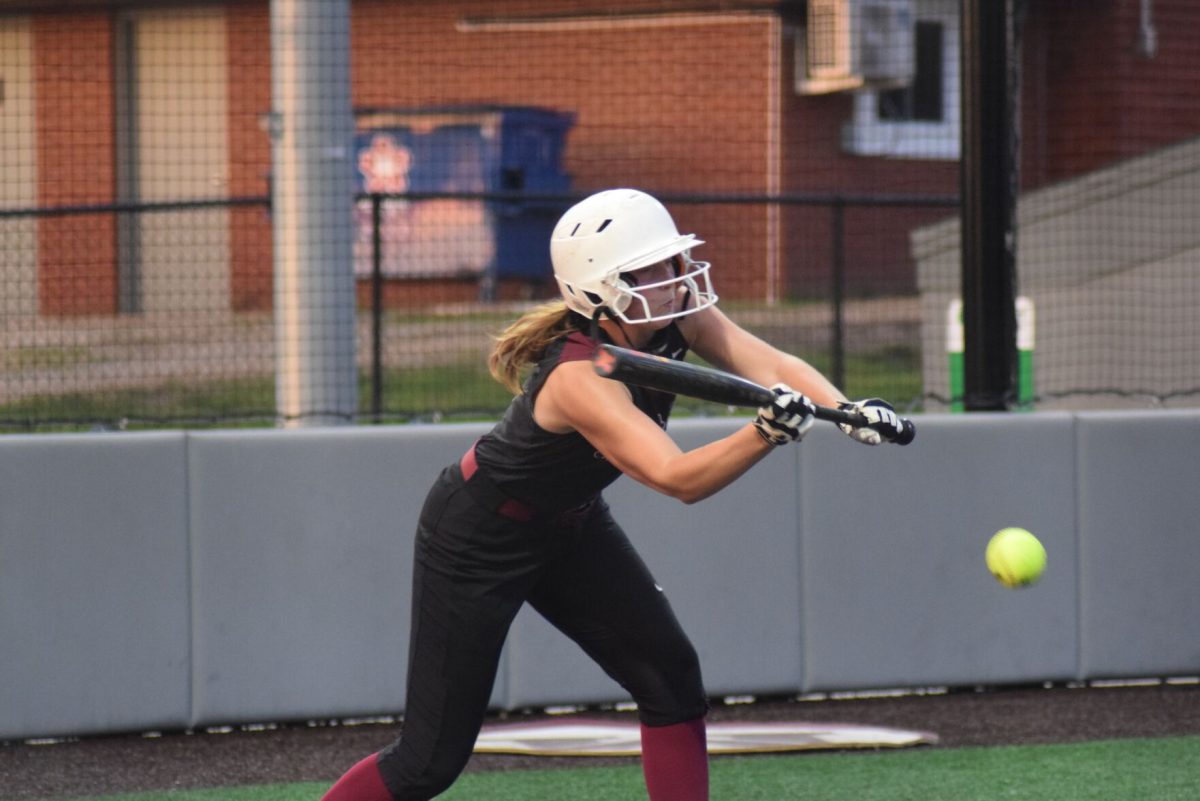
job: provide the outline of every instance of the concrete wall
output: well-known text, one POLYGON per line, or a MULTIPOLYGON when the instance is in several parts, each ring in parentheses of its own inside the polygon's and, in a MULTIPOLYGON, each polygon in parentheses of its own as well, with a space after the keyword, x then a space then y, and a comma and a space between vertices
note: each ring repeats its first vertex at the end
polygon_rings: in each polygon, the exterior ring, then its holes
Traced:
MULTIPOLYGON (((1200 619, 1192 612, 1200 574, 1200 495, 1194 491, 1195 455, 1200 449, 1200 411, 929 415, 918 419, 919 437, 908 448, 858 446, 829 426, 819 426, 801 446, 781 449, 719 496, 688 508, 623 478, 607 495, 695 641, 712 695, 1195 674, 1200 672, 1200 619), (1023 591, 1006 590, 990 579, 983 562, 984 545, 995 529, 1023 525, 1042 537, 1050 556, 1043 582, 1023 591)), ((456 459, 485 427, 473 424, 288 431, 52 435, 0 437, 0 739, 402 712, 407 652, 412 529, 426 488, 442 465, 456 459)), ((514 624, 492 700, 497 708, 625 700, 625 694, 558 633, 526 609, 514 624)), ((683 447, 696 446, 736 428, 738 420, 684 420, 671 427, 683 447)))

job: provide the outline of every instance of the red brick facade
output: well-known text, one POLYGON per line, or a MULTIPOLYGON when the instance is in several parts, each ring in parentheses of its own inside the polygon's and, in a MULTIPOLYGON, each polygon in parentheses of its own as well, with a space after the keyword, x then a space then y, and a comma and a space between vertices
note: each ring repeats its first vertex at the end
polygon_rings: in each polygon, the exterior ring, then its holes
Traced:
MULTIPOLYGON (((269 25, 268 5, 264 4, 238 5, 228 7, 227 28, 230 84, 228 88, 230 175, 230 194, 235 197, 256 197, 269 195, 270 140, 262 128, 263 114, 271 108, 269 25)), ((232 208, 230 215, 231 234, 230 301, 235 310, 268 309, 272 306, 273 257, 270 220, 266 211, 259 206, 232 208)))
MULTIPOLYGON (((452 0, 436 3, 355 0, 351 17, 353 105, 362 108, 487 104, 544 106, 576 113, 564 160, 577 192, 625 184, 660 193, 893 193, 954 195, 958 190, 957 161, 862 157, 843 149, 840 130, 851 114, 852 95, 799 96, 793 89, 793 22, 750 2, 721 4, 721 11, 693 12, 694 3, 625 1, 605 4, 605 14, 583 19, 567 0, 492 3, 452 0)), ((1022 177, 1024 188, 1041 186, 1200 132, 1200 109, 1195 88, 1200 66, 1200 6, 1190 0, 1158 0, 1153 4, 1159 49, 1154 59, 1137 53, 1139 1, 1030 0, 1024 39, 1022 177)), ((40 205, 106 202, 114 198, 112 14, 84 12, 35 17, 40 205)), ((776 215, 754 205, 674 205, 680 227, 701 234, 723 296, 753 298, 825 293, 829 279, 832 216, 829 207, 787 206, 776 215)), ((233 197, 267 195, 271 145, 261 122, 270 105, 270 47, 267 2, 227 3, 229 192, 233 197)), ((111 214, 42 219, 39 229, 39 297, 43 314, 113 312, 116 293, 115 223, 111 214)), ((951 209, 858 209, 845 213, 845 261, 859 291, 912 289, 908 230, 952 213, 951 209)), ((230 296, 234 309, 270 308, 272 268, 270 218, 260 207, 232 210, 230 296)), ((388 286, 391 303, 473 298, 473 285, 407 283, 388 286)))
POLYGON ((1154 0, 1151 19, 1157 35, 1157 48, 1152 58, 1139 52, 1140 1, 1126 0, 1098 3, 1081 0, 1064 0, 1060 2, 1031 2, 1025 31, 1022 94, 1026 124, 1022 144, 1022 179, 1024 188, 1033 188, 1071 177, 1200 133, 1200 5, 1190 0, 1154 0))
MULTIPOLYGON (((764 145, 767 135, 769 59, 778 21, 771 15, 702 14, 677 24, 585 25, 583 30, 548 28, 533 31, 461 30, 457 24, 496 4, 444 2, 397 10, 397 3, 359 0, 352 11, 353 103, 356 109, 484 104, 534 105, 573 111, 578 119, 568 139, 566 166, 578 191, 628 184, 652 191, 765 193, 768 189, 764 145)), ((231 7, 231 75, 240 76, 230 93, 233 185, 255 194, 269 165, 269 143, 255 116, 269 109, 269 53, 265 9, 231 7)), ((680 206, 674 210, 680 227, 701 232, 708 241, 703 256, 722 265, 723 284, 732 296, 761 297, 767 293, 765 211, 747 205, 718 209, 680 206)), ((270 302, 270 224, 254 209, 234 213, 233 298, 239 308, 262 308, 270 302)), ((475 298, 477 288, 461 282, 389 283, 385 296, 390 304, 475 298)), ((569 7, 561 3, 541 3, 537 13, 569 7)))
MULTIPOLYGON (((37 146, 37 194, 39 206, 48 207, 111 203, 115 192, 112 62, 113 35, 110 16, 103 13, 35 17, 33 24, 34 75, 36 84, 37 146)), ((41 313, 70 315, 115 312, 117 299, 116 220, 111 213, 40 218, 38 228, 38 302, 41 313)))

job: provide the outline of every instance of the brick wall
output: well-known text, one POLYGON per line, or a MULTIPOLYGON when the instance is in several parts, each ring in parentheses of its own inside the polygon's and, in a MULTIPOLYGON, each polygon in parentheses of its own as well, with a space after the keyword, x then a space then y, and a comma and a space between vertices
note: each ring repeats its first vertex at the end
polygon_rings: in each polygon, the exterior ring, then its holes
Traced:
MULTIPOLYGON (((229 74, 232 78, 228 87, 230 175, 230 194, 235 197, 269 196, 269 175, 271 160, 271 143, 261 124, 271 105, 269 14, 267 5, 232 4, 227 10, 229 74)), ((230 299, 234 310, 270 309, 273 297, 273 253, 269 212, 260 206, 233 208, 230 213, 230 299)))
MULTIPOLYGON (((630 23, 545 25, 532 30, 507 30, 498 25, 459 26, 461 20, 480 19, 490 4, 445 2, 412 14, 397 14, 392 3, 358 2, 353 16, 354 104, 373 107, 489 103, 545 106, 576 113, 576 123, 569 135, 564 164, 579 192, 629 184, 653 192, 764 192, 767 188, 766 138, 771 17, 706 15, 635 20, 630 23)), ((714 262, 720 290, 727 296, 762 297, 767 291, 767 244, 764 210, 747 207, 704 208, 676 205, 671 208, 681 229, 696 232, 708 242, 696 254, 714 262)), ((504 4, 508 15, 572 11, 574 3, 543 3, 527 10, 504 4)))
MULTIPOLYGON (((575 112, 578 120, 568 137, 565 165, 578 192, 629 184, 654 192, 765 192, 770 17, 714 15, 636 25, 546 26, 536 30, 505 30, 492 25, 464 31, 458 22, 477 18, 495 4, 452 2, 406 7, 401 14, 394 2, 356 1, 352 10, 353 103, 357 109, 482 104, 543 106, 575 112)), ((239 85, 231 88, 231 146, 235 192, 257 193, 269 162, 269 140, 257 126, 256 115, 269 109, 269 29, 264 7, 230 7, 231 74, 239 76, 239 85)), ((767 235, 764 210, 747 207, 706 208, 677 205, 672 208, 681 229, 695 231, 709 242, 699 254, 717 264, 720 286, 725 296, 762 296, 766 293, 767 235)), ((233 296, 241 308, 263 308, 270 300, 269 224, 254 209, 235 212, 233 296)), ((475 286, 438 281, 435 286, 388 286, 388 299, 401 304, 440 295, 446 300, 474 297, 475 286)), ((542 3, 520 8, 506 4, 513 15, 570 8, 570 4, 542 3)))
MULTIPOLYGON (((604 19, 579 19, 567 0, 493 3, 458 0, 425 4, 356 0, 352 9, 353 104, 359 108, 484 104, 540 105, 575 112, 577 121, 568 138, 565 165, 578 192, 629 184, 657 193, 763 193, 771 190, 768 137, 777 136, 781 192, 953 194, 958 188, 957 162, 864 158, 842 149, 841 127, 852 115, 848 93, 804 98, 793 93, 792 24, 739 3, 723 4, 721 13, 663 14, 695 8, 694 3, 622 1, 606 4, 604 19), (778 112, 779 130, 771 132, 770 109, 778 112), (520 24, 541 16, 541 25, 520 24)), ((1028 190, 1200 132, 1195 76, 1200 73, 1200 6, 1189 0, 1159 0, 1152 6, 1160 44, 1154 59, 1137 54, 1138 0, 1029 2, 1023 69, 1022 180, 1028 190)), ((39 202, 43 205, 108 201, 114 197, 111 18, 103 13, 35 17, 39 143, 39 202)), ((697 254, 711 261, 723 297, 765 297, 772 289, 805 296, 824 292, 829 280, 831 218, 828 208, 784 208, 774 229, 765 211, 748 205, 695 206, 670 204, 680 226, 709 241, 697 254), (779 236, 777 275, 772 270, 771 231, 779 236)), ((228 3, 230 194, 266 195, 271 145, 260 119, 270 108, 270 46, 267 2, 228 3)), ((45 314, 113 311, 116 292, 115 223, 108 217, 44 219, 39 228, 39 299, 45 314)), ((845 246, 851 286, 866 291, 911 289, 908 229, 948 215, 950 209, 848 214, 845 246)), ((270 218, 260 207, 232 211, 231 299, 235 309, 270 308, 272 268, 270 218)), ((475 287, 462 283, 388 288, 397 303, 473 297, 475 287)))
POLYGON ((1102 4, 1077 0, 1051 3, 1030 3, 1024 48, 1023 107, 1026 121, 1022 142, 1022 182, 1026 190, 1059 181, 1200 133, 1200 93, 1197 89, 1200 70, 1200 5, 1191 0, 1156 0, 1152 5, 1152 19, 1158 35, 1157 53, 1149 58, 1138 51, 1140 0, 1114 0, 1102 4))
MULTIPOLYGON (((846 151, 842 145, 842 128, 853 116, 851 93, 806 96, 796 95, 791 81, 795 70, 792 38, 803 30, 787 29, 783 48, 782 125, 784 191, 803 193, 948 195, 958 193, 958 161, 892 159, 860 156, 846 151)), ((844 259, 847 289, 855 293, 910 292, 915 286, 915 267, 909 253, 908 238, 911 228, 949 216, 954 209, 884 209, 870 207, 847 209, 844 219, 844 259)), ((785 210, 782 266, 787 293, 802 297, 827 296, 832 280, 832 210, 827 207, 793 207, 785 210)))
MULTIPOLYGON (((85 14, 36 16, 33 23, 36 94, 38 187, 38 206, 97 204, 113 202, 115 192, 112 63, 113 41, 110 19, 106 14, 85 14)), ((48 315, 67 315, 115 312, 117 291, 116 222, 113 214, 40 217, 38 227, 38 312, 48 315)))

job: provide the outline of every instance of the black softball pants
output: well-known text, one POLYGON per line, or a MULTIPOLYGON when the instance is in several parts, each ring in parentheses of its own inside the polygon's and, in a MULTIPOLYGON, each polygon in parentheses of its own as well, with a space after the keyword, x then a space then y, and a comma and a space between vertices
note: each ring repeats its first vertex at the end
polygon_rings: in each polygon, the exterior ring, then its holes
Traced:
POLYGON ((497 514, 474 499, 457 465, 445 469, 427 496, 416 533, 407 700, 401 738, 379 754, 378 765, 386 785, 397 801, 429 800, 449 787, 465 767, 488 707, 502 647, 514 617, 525 601, 580 646, 636 700, 642 724, 664 726, 700 718, 708 711, 697 656, 665 596, 602 499, 550 521, 518 522, 497 514))

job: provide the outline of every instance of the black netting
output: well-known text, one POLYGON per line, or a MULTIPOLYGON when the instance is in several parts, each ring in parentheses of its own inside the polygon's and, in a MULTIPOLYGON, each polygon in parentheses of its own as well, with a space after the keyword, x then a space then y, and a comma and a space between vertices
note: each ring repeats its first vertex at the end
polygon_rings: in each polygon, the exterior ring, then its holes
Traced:
MULTIPOLYGON (((958 408, 962 390, 959 301, 960 4, 951 0, 862 0, 704 4, 626 1, 589 6, 551 0, 487 3, 354 0, 347 20, 331 3, 292 3, 312 18, 275 20, 268 2, 0 4, 0 425, 5 431, 98 426, 270 424, 284 418, 390 420, 492 418, 508 398, 485 370, 490 337, 532 304, 557 296, 546 243, 555 219, 575 200, 598 189, 631 185, 661 197, 683 230, 701 236, 723 309, 746 327, 817 364, 852 396, 883 395, 909 411, 958 408)), ((1200 394, 1200 6, 1187 0, 1093 4, 1020 2, 1017 244, 1020 404, 1037 409, 1195 406, 1200 394)))

